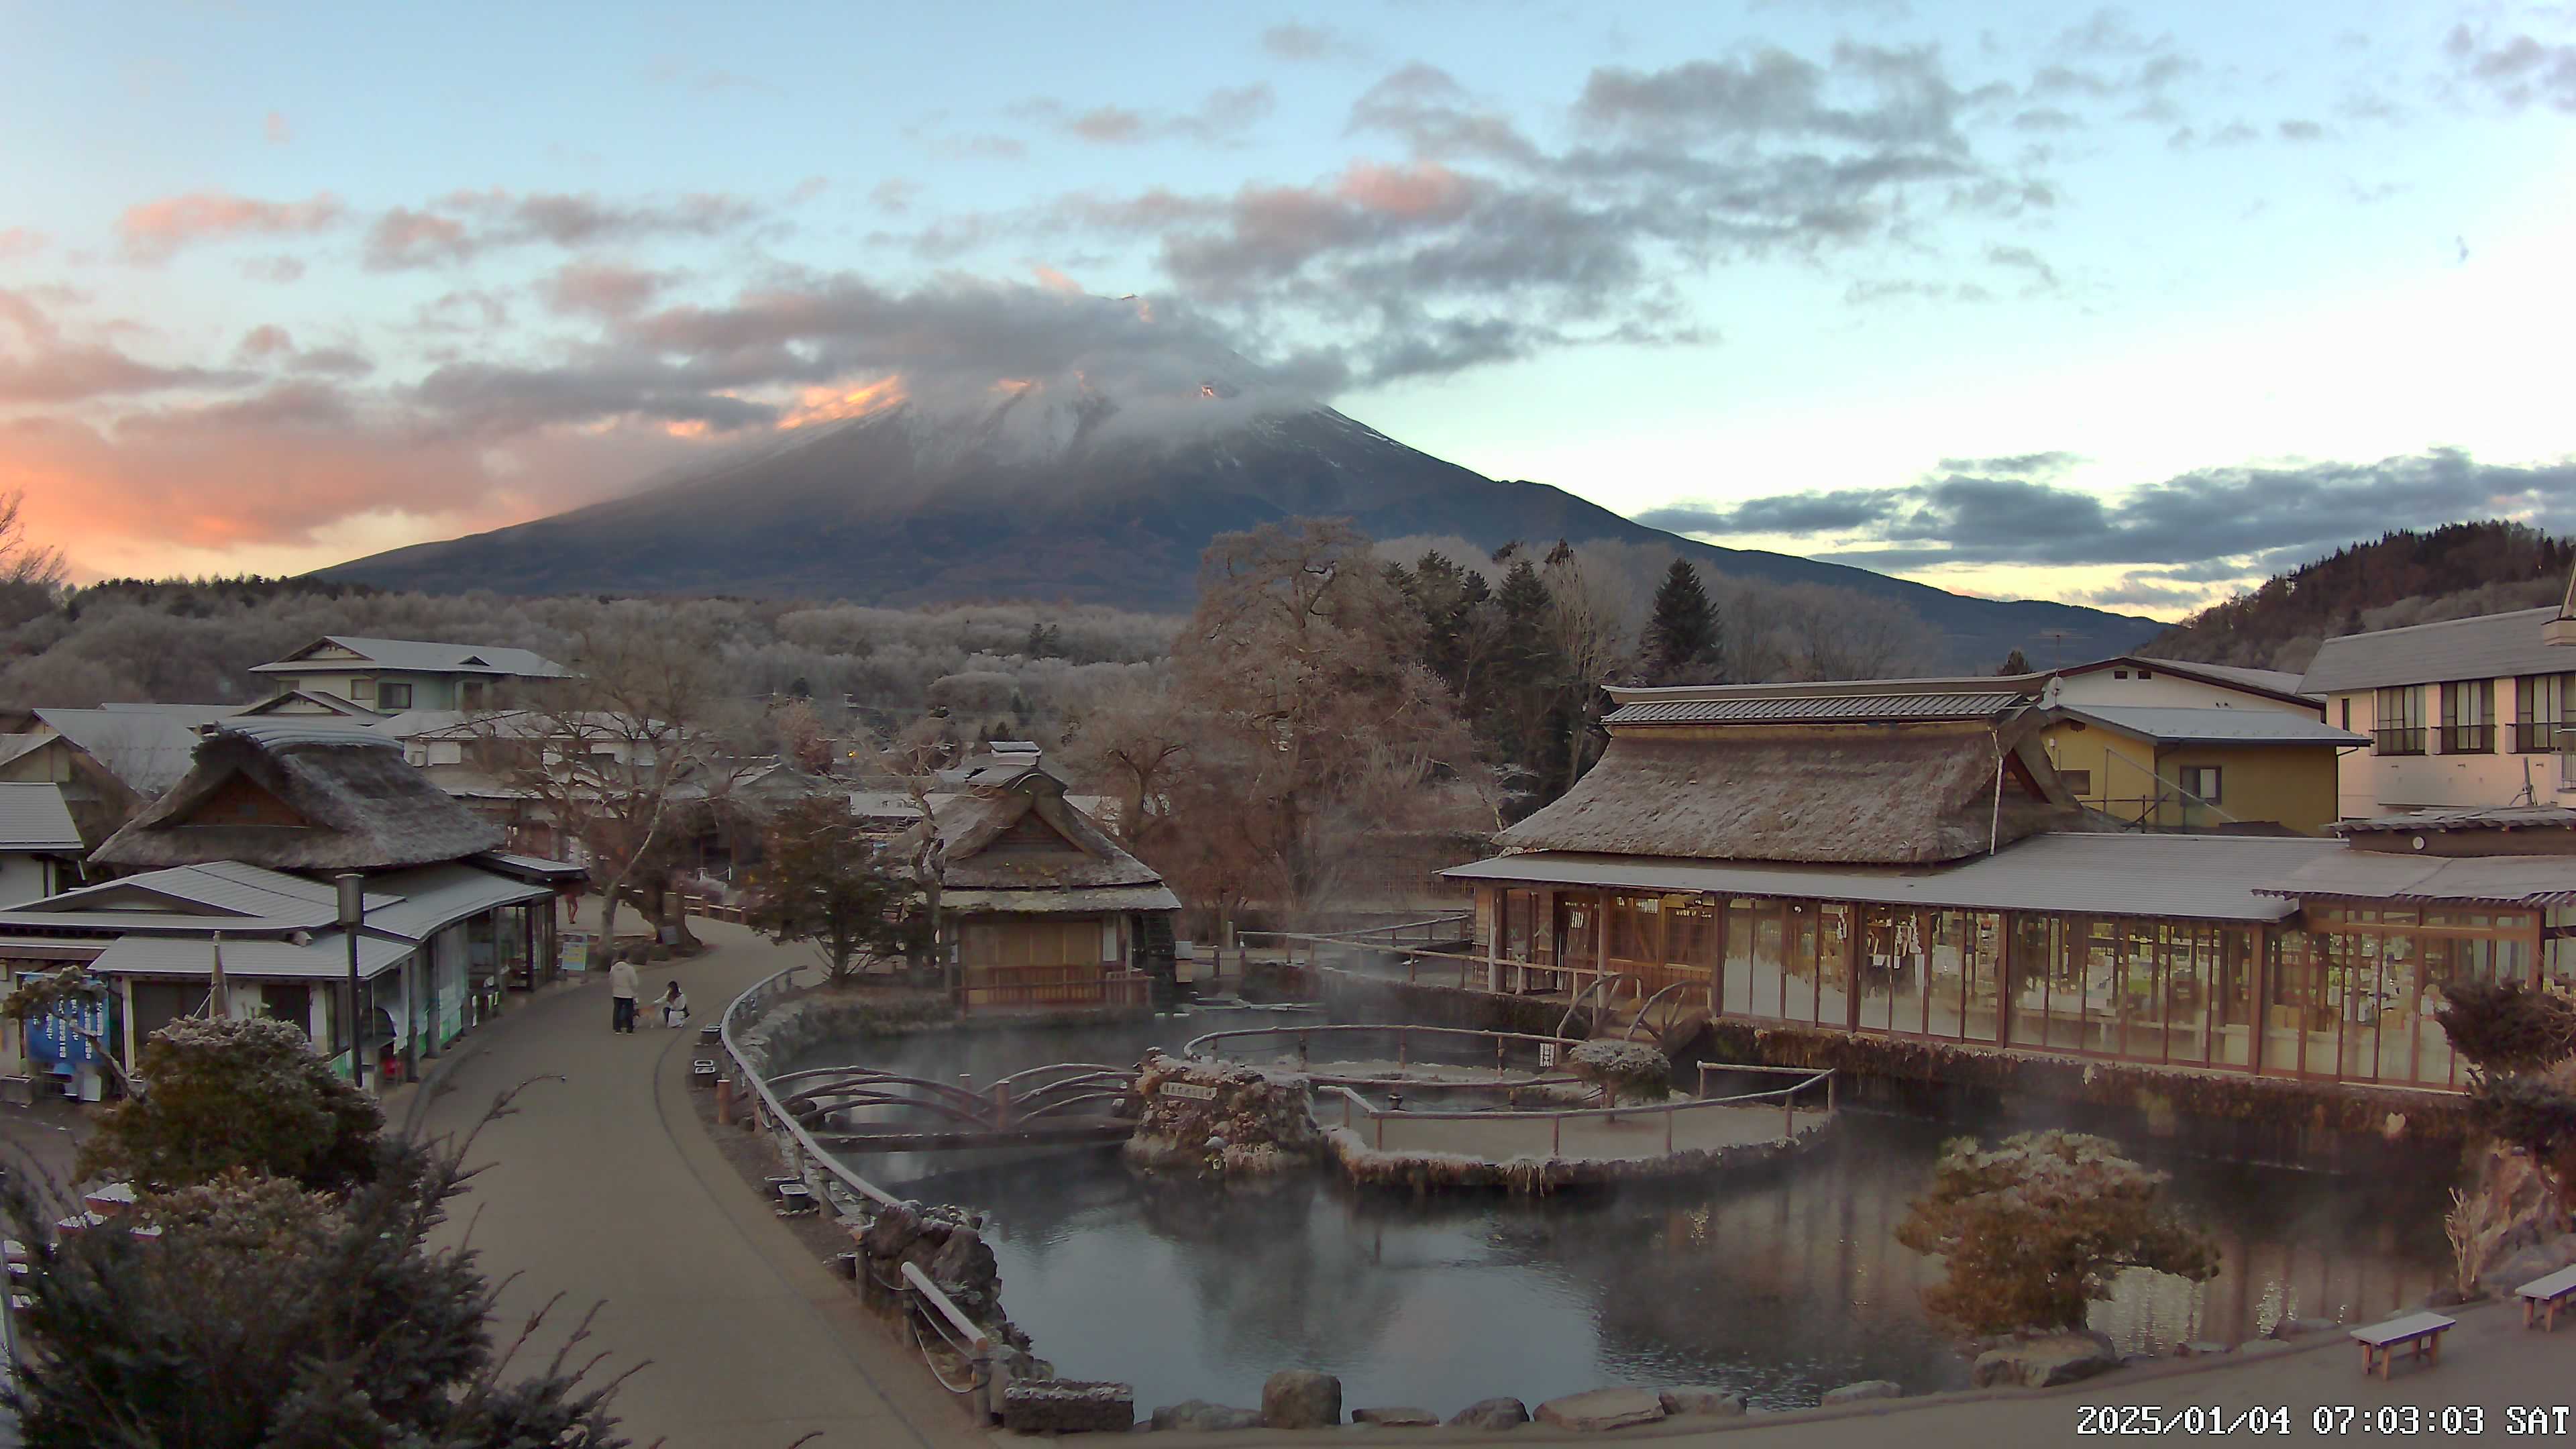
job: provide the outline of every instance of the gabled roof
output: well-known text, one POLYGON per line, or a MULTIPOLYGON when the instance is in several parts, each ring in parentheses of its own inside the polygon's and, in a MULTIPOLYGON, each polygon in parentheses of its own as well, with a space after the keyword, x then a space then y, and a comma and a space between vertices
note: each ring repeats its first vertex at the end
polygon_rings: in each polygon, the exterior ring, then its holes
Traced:
POLYGON ((84 846, 57 784, 48 783, 0 783, 0 851, 27 852, 79 852, 84 846))
POLYGON ((315 661, 311 656, 333 646, 359 656, 358 662, 389 670, 422 673, 445 673, 503 677, 561 677, 569 673, 564 667, 527 649, 348 636, 325 636, 278 660, 252 667, 252 673, 301 673, 347 661, 315 661))
POLYGON ((313 707, 310 712, 367 720, 384 718, 378 712, 326 691, 297 689, 278 693, 240 710, 237 717, 254 717, 293 712, 292 707, 299 704, 313 707))
MULTIPOLYGON (((337 892, 331 885, 231 861, 219 861, 152 871, 78 888, 0 912, 0 925, 106 926, 113 929, 198 931, 207 929, 284 931, 319 928, 336 921, 337 892)), ((372 889, 363 898, 369 912, 393 904, 399 896, 372 889)))
POLYGON ((2351 747, 2370 744, 2370 736, 2330 727, 2321 721, 2268 708, 2121 706, 2087 704, 2057 706, 2056 713, 2138 738, 2168 744, 2197 743, 2240 745, 2297 745, 2351 747))
POLYGON ((1613 687, 1607 690, 1617 707, 1604 721, 1615 731, 1625 726, 1988 720, 2035 701, 2048 676, 2032 674, 2006 677, 1980 676, 1732 685, 1613 687))
POLYGON ((2080 818, 2078 806, 2036 746, 2037 714, 2027 713, 1997 728, 1980 721, 1870 725, 1743 726, 1678 737, 1651 729, 1615 732, 1602 758, 1566 795, 1500 834, 1507 848, 1738 861, 1923 864, 1957 859, 2043 830, 2073 826, 2080 818))
POLYGON ((127 788, 146 798, 166 792, 186 774, 200 740, 197 726, 228 711, 230 707, 206 707, 200 715, 133 709, 37 709, 38 721, 88 756, 127 788))
POLYGON ((2049 672, 2061 675, 2089 674, 2122 665, 2180 676, 2314 707, 2322 703, 2322 699, 2302 692, 2301 675, 2283 671, 2152 658, 2138 655, 2121 655, 2049 672))
POLYGON ((2576 905, 2576 855, 2427 856, 2345 849, 2310 862, 2283 878, 2256 886, 2258 894, 2305 899, 2393 900, 2433 904, 2487 905, 2534 908, 2576 905))
POLYGON ((2560 615, 2553 606, 2338 637, 2323 642, 2302 681, 2306 692, 2320 694, 2383 687, 2576 671, 2576 648, 2545 643, 2543 630, 2560 615))
POLYGON ((502 844, 502 832, 474 815, 406 762, 397 742, 355 725, 313 718, 267 717, 218 722, 202 741, 186 777, 98 848, 92 859, 108 865, 153 866, 241 860, 281 870, 376 870, 459 859, 502 844), (199 822, 199 807, 237 780, 273 798, 300 824, 199 822))
POLYGON ((366 927, 412 941, 422 941, 447 925, 497 906, 552 899, 554 892, 549 886, 516 879, 471 865, 450 863, 413 869, 379 877, 373 882, 398 897, 392 903, 366 913, 366 927))
POLYGON ((1013 778, 968 793, 932 798, 933 824, 943 842, 943 888, 965 891, 1082 892, 1144 888, 1162 892, 1153 905, 1101 904, 1100 909, 1178 909, 1157 872, 1124 850, 1084 813, 1065 801, 1063 781, 1032 765, 1013 778))

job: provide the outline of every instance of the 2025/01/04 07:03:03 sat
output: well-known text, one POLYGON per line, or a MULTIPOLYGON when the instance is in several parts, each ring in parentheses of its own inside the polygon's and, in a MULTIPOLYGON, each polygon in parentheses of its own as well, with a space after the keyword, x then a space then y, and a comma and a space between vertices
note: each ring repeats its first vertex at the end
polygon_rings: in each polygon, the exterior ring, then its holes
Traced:
MULTIPOLYGON (((2257 1407, 2243 1410, 2204 1406, 2079 1405, 2077 1435, 2236 1434, 2290 1434, 2295 1412, 2287 1407, 2257 1407)), ((2475 1405, 2383 1405, 2379 1406, 2320 1406, 2306 1412, 2307 1428, 2315 1435, 2465 1436, 2485 1433, 2489 1410, 2475 1405)), ((2509 1435, 2567 1435, 2571 1428, 2570 1408, 2563 1406, 2505 1408, 2500 1427, 2509 1435)))

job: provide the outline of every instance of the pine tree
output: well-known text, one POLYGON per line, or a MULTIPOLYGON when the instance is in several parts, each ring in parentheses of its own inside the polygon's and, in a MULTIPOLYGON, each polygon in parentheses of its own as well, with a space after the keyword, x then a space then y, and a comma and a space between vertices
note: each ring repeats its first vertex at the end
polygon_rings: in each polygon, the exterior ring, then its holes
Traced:
POLYGON ((2010 652, 1997 672, 1999 676, 2012 676, 2028 674, 2034 672, 2023 650, 2015 646, 2010 652))
POLYGON ((1676 557, 1657 590, 1642 642, 1642 661, 1648 684, 1710 682, 1721 637, 1720 622, 1693 565, 1686 559, 1676 557))

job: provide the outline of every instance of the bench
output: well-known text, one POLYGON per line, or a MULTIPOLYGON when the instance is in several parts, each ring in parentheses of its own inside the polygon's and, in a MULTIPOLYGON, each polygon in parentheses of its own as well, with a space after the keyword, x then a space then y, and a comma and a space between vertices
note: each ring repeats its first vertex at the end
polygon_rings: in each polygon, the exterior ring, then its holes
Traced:
POLYGON ((2395 1349, 2407 1348, 2409 1358, 2428 1359, 2430 1367, 2440 1364, 2440 1336, 2454 1326, 2457 1320, 2432 1312, 2421 1312, 2350 1330, 2350 1336, 2364 1347, 2365 1376, 2375 1371, 2385 1380, 2391 1376, 2395 1349))
POLYGON ((2576 1266, 2571 1266, 2521 1285, 2515 1292, 2522 1301, 2524 1327, 2529 1328, 2538 1316, 2545 1331, 2554 1332, 2555 1317, 2571 1296, 2576 1296, 2576 1266))

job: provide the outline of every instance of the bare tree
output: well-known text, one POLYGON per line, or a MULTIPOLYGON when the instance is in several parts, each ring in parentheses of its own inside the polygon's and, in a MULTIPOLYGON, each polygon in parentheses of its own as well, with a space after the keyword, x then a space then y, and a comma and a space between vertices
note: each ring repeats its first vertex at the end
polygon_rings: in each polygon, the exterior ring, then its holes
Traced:
POLYGON ((1169 791, 1174 780, 1189 768, 1193 741, 1206 734, 1207 724, 1168 679, 1147 677, 1120 681, 1071 710, 1071 731, 1064 757, 1067 769, 1078 779, 1118 798, 1121 828, 1132 847, 1147 847, 1171 818, 1169 791))
POLYGON ((601 942, 612 950, 619 897, 667 852, 683 800, 720 797, 742 769, 724 737, 733 712, 721 692, 712 641, 672 622, 666 610, 640 600, 613 604, 576 637, 568 678, 529 683, 507 705, 471 723, 478 745, 505 781, 531 796, 550 816, 559 838, 581 844, 602 897, 601 942))
POLYGON ((1587 568, 1580 553, 1560 543, 1549 556, 1542 576, 1548 588, 1554 647, 1564 666, 1569 737, 1565 786, 1570 789, 1591 761, 1603 735, 1599 725, 1606 699, 1602 686, 1628 666, 1635 637, 1633 588, 1618 575, 1587 568))

